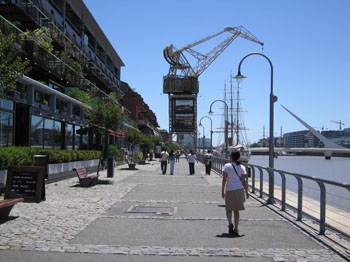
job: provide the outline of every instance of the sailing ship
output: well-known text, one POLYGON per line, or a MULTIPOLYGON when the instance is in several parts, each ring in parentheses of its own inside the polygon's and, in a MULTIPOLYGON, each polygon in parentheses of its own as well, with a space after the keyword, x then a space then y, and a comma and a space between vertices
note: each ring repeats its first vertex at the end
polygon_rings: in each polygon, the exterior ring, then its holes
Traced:
MULTIPOLYGON (((228 148, 228 156, 232 152, 240 152, 240 161, 246 163, 250 160, 251 154, 250 148, 248 146, 248 141, 246 133, 246 129, 244 123, 243 113, 241 100, 240 95, 240 88, 238 82, 236 87, 233 87, 232 74, 230 74, 229 87, 228 91, 227 85, 227 81, 225 81, 224 96, 224 100, 229 108, 228 112, 229 126, 230 130, 228 130, 230 136, 228 140, 229 145, 228 148)), ((224 157, 225 155, 225 145, 220 145, 214 152, 214 154, 224 157)))

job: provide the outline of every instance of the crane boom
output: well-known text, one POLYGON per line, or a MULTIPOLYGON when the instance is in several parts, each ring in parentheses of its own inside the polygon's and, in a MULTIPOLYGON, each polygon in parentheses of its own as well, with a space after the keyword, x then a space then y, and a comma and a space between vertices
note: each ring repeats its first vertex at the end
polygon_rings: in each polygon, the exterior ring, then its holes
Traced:
POLYGON ((182 76, 192 76, 197 77, 205 71, 226 48, 235 40, 238 36, 254 42, 260 44, 262 47, 264 44, 258 40, 256 36, 255 36, 242 26, 236 27, 228 27, 217 33, 209 36, 186 46, 180 49, 176 50, 173 45, 167 46, 164 50, 164 57, 170 65, 169 74, 167 75, 177 75, 177 70, 180 70, 182 76), (228 37, 218 45, 216 46, 206 54, 202 54, 192 48, 227 32, 232 34, 228 37), (191 66, 184 54, 184 50, 194 57, 197 61, 196 65, 191 66))

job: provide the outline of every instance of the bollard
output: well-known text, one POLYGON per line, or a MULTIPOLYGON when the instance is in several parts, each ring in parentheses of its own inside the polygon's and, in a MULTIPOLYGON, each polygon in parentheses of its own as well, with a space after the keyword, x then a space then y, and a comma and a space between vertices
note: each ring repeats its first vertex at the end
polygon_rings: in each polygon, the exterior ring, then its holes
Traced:
POLYGON ((108 156, 107 171, 107 177, 111 178, 114 177, 114 157, 111 155, 108 156))

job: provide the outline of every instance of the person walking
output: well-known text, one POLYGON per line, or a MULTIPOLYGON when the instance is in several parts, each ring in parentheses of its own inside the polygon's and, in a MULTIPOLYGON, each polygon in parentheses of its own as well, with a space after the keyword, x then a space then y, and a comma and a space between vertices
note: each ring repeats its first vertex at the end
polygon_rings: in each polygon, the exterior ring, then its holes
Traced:
POLYGON ((165 150, 167 149, 163 149, 161 153, 161 166, 162 174, 165 175, 167 170, 167 165, 169 161, 169 155, 167 151, 165 150))
POLYGON ((180 154, 180 150, 177 150, 175 153, 176 162, 179 162, 180 154))
POLYGON ((171 150, 170 155, 169 153, 170 165, 170 175, 174 175, 174 170, 176 158, 175 157, 174 150, 171 150))
POLYGON ((189 167, 190 175, 194 175, 195 173, 195 171, 194 164, 195 166, 195 162, 196 160, 198 164, 198 160, 196 156, 193 152, 192 150, 191 150, 187 157, 187 160, 189 164, 189 167))
POLYGON ((246 181, 246 170, 244 166, 240 164, 239 160, 240 156, 240 152, 232 152, 230 155, 231 162, 226 164, 223 169, 222 192, 222 197, 225 201, 226 214, 229 226, 229 235, 239 236, 238 228, 240 216, 239 211, 245 210, 245 198, 248 199, 249 197, 248 189, 246 181), (232 220, 232 210, 234 214, 234 225, 233 227, 232 220))
POLYGON ((207 150, 207 152, 204 156, 205 165, 206 171, 206 175, 210 175, 212 162, 212 155, 210 150, 207 150))

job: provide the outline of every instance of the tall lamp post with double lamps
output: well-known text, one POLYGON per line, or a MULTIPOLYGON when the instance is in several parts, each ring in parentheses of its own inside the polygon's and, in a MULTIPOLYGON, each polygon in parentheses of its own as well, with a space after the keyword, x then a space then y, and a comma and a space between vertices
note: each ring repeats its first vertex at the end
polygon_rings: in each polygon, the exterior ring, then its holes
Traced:
POLYGON ((213 132, 212 127, 212 119, 208 116, 204 116, 202 117, 201 118, 199 123, 200 127, 202 125, 201 121, 203 120, 201 119, 208 118, 210 121, 211 125, 210 128, 211 126, 210 131, 210 140, 211 142, 210 147, 211 151, 213 150, 212 141, 212 136, 213 132))
MULTIPOLYGON (((270 115, 269 138, 269 168, 274 168, 274 104, 277 100, 277 98, 273 93, 273 65, 270 59, 265 55, 261 53, 250 53, 243 57, 240 62, 238 68, 238 74, 234 77, 233 77, 238 83, 242 82, 245 77, 246 79, 246 76, 242 75, 241 72, 241 66, 244 60, 249 57, 253 55, 258 55, 263 57, 269 62, 271 70, 270 101, 270 115)), ((272 171, 270 171, 269 174, 269 197, 267 203, 272 205, 275 201, 274 200, 274 175, 272 171)))
POLYGON ((212 110, 212 105, 217 102, 221 102, 225 104, 225 136, 225 157, 227 160, 228 156, 228 107, 227 103, 223 100, 218 99, 218 100, 213 101, 210 106, 210 110, 209 113, 211 116, 214 112, 212 110))

